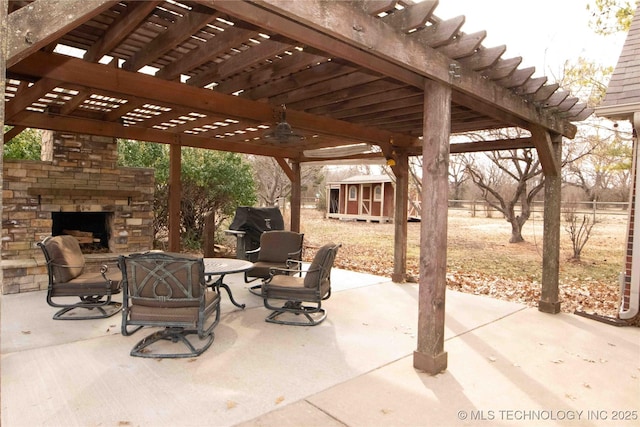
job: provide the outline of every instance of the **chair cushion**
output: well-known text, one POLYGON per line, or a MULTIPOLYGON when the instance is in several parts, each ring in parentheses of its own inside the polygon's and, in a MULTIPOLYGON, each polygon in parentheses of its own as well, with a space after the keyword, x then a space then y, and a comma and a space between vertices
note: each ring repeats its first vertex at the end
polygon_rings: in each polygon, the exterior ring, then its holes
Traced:
POLYGON ((287 269, 288 267, 286 263, 282 262, 271 262, 259 261, 254 263, 253 267, 247 272, 247 277, 253 277, 268 278, 270 275, 270 268, 276 268, 287 269))
MULTIPOLYGON (((136 322, 149 322, 162 324, 165 323, 182 323, 197 327, 198 321, 199 307, 164 307, 150 306, 135 304, 130 307, 130 320, 136 322)), ((215 291, 210 291, 205 293, 205 308, 219 301, 219 296, 215 291)), ((212 310, 204 310, 210 312, 212 310)))
POLYGON ((317 301, 326 295, 330 289, 330 284, 328 280, 325 280, 320 288, 319 293, 317 288, 309 288, 304 285, 304 279, 293 276, 279 275, 273 277, 271 281, 266 285, 262 286, 263 295, 268 298, 289 300, 296 301, 317 301))
POLYGON ((326 259, 336 245, 332 243, 328 243, 321 247, 316 254, 304 278, 304 286, 308 288, 313 288, 318 287, 320 281, 322 280, 323 282, 328 280, 328 273, 332 266, 333 262, 328 263, 326 259))
MULTIPOLYGON (((109 289, 105 280, 101 273, 98 272, 94 273, 85 273, 66 282, 58 283, 54 283, 52 291, 52 296, 62 297, 63 296, 82 296, 105 295, 109 289)), ((110 290, 112 294, 116 294, 120 292, 121 275, 119 271, 115 271, 106 274, 111 281, 110 290)))
POLYGON ((260 250, 258 254, 258 261, 284 264, 289 258, 289 253, 301 252, 303 236, 299 233, 287 231, 271 231, 262 233, 260 240, 260 250))
POLYGON ((46 248, 51 260, 53 274, 56 282, 61 283, 67 282, 77 277, 84 272, 85 261, 78 242, 73 236, 65 235, 61 235, 50 238, 46 244, 46 248))

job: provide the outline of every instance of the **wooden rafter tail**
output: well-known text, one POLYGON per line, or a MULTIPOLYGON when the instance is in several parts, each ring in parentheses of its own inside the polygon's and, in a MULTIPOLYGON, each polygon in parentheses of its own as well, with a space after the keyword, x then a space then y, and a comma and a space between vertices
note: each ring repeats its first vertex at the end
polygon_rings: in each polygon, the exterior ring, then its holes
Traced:
POLYGON ((421 27, 424 27, 431 17, 438 3, 438 0, 425 0, 425 1, 411 5, 395 12, 384 18, 384 22, 394 27, 404 33, 409 33, 421 27))
POLYGON ((558 83, 552 83, 554 84, 545 85, 536 92, 533 98, 534 101, 537 102, 542 103, 548 100, 560 87, 558 83))
POLYGON ((465 21, 465 16, 459 16, 443 21, 438 21, 420 31, 415 32, 410 35, 411 38, 424 45, 434 49, 447 44, 451 42, 460 31, 465 21))
POLYGON ((486 31, 481 31, 471 34, 461 34, 449 43, 441 46, 437 50, 441 53, 450 58, 455 60, 470 56, 475 53, 480 46, 482 42, 486 37, 486 31))
POLYGON ((539 77, 535 78, 530 78, 527 82, 516 89, 516 93, 523 95, 533 95, 539 91, 547 81, 547 77, 539 77))
POLYGON ((578 102, 578 98, 569 96, 567 98, 556 107, 556 110, 563 113, 568 111, 578 102))
POLYGON ((506 88, 510 89, 514 89, 524 85, 528 81, 535 71, 535 67, 530 67, 522 69, 517 69, 509 76, 496 82, 498 84, 506 88))
POLYGON ((488 69, 484 70, 481 74, 486 77, 492 80, 498 80, 503 79, 511 75, 515 71, 522 61, 522 57, 513 57, 515 58, 503 59, 498 60, 494 66, 488 69))
POLYGON ((576 103, 576 104, 564 113, 564 117, 571 120, 578 116, 579 115, 587 108, 587 104, 585 103, 576 103))
POLYGON ((544 102, 545 106, 545 107, 550 108, 556 107, 560 105, 569 95, 569 93, 564 91, 556 91, 544 102))
POLYGON ((579 122, 585 120, 589 117, 594 113, 594 109, 592 108, 586 108, 571 118, 572 122, 573 121, 579 122))
POLYGON ((481 71, 494 66, 506 50, 506 45, 501 45, 490 48, 485 48, 480 46, 474 54, 467 57, 458 59, 461 65, 468 68, 473 71, 481 71))
POLYGON ((363 0, 363 9, 368 15, 375 16, 387 12, 394 10, 397 0, 363 0))

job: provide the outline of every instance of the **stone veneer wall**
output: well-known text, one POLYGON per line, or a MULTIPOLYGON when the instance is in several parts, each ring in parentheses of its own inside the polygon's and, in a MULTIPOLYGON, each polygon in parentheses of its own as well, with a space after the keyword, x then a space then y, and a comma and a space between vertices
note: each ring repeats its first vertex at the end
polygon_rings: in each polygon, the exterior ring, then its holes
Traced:
POLYGON ((3 167, 2 262, 4 277, 2 294, 47 289, 47 278, 44 257, 36 243, 51 233, 52 223, 51 212, 113 212, 113 220, 111 224, 110 254, 87 255, 87 269, 92 270, 97 269, 101 263, 109 262, 111 268, 115 268, 115 260, 118 254, 150 250, 153 245, 153 213, 154 171, 148 168, 117 168, 117 141, 113 138, 83 135, 53 134, 52 161, 14 161, 5 159, 3 167))

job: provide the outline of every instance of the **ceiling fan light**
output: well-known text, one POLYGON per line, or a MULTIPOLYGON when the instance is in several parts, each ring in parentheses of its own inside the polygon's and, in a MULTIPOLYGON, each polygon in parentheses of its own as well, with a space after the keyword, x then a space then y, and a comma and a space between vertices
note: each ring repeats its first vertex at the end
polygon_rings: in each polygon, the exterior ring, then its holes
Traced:
POLYGON ((266 140, 280 142, 280 143, 293 142, 304 140, 305 136, 294 133, 290 125, 286 120, 285 115, 285 108, 283 105, 283 109, 281 113, 281 121, 277 123, 274 129, 265 133, 262 137, 266 140))

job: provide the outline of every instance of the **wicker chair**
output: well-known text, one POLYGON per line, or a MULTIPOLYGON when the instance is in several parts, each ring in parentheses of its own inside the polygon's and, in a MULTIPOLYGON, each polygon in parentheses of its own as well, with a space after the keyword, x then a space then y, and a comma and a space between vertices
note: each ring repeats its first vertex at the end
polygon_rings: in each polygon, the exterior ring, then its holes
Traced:
POLYGON ((109 272, 108 267, 103 265, 100 272, 91 273, 85 271, 85 259, 77 239, 70 235, 47 236, 37 245, 42 249, 46 262, 48 274, 48 284, 46 300, 49 305, 62 309, 54 314, 53 319, 58 320, 81 320, 105 318, 115 315, 120 309, 123 304, 112 300, 113 295, 120 293, 121 273, 116 270, 109 272), (80 301, 69 302, 69 297, 77 297, 80 301))
MULTIPOLYGON (((272 323, 306 326, 314 326, 325 320, 327 313, 321 306, 322 302, 331 296, 331 286, 330 273, 338 250, 341 245, 331 243, 325 245, 319 249, 308 269, 304 273, 304 277, 298 277, 291 275, 286 275, 287 271, 280 269, 272 269, 271 275, 262 282, 262 295, 265 307, 273 311, 265 320, 272 323), (283 300, 287 302, 281 306, 276 306, 271 300, 283 300)), ((288 272, 296 272, 299 270, 295 269, 288 272)))
MULTIPOLYGON (((254 250, 245 252, 248 255, 257 254, 257 260, 254 264, 253 268, 244 273, 244 277, 245 283, 250 283, 258 279, 267 279, 270 275, 271 269, 275 268, 283 270, 285 274, 291 274, 293 270, 298 269, 298 274, 302 255, 304 234, 288 231, 270 231, 262 233, 260 237, 260 247, 254 250)), ((250 287, 249 291, 256 295, 261 296, 261 284, 257 284, 250 287)))
POLYGON ((123 275, 122 335, 129 336, 145 326, 164 328, 149 335, 136 344, 130 353, 132 356, 158 358, 182 358, 199 356, 211 346, 215 336, 213 330, 220 320, 220 297, 216 291, 207 287, 205 283, 203 259, 184 255, 160 252, 148 252, 119 257, 118 263, 123 275), (175 343, 182 343, 187 350, 178 351, 175 343))

